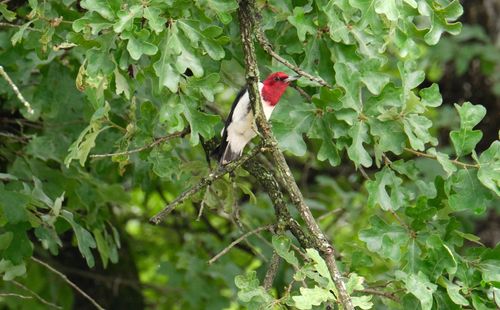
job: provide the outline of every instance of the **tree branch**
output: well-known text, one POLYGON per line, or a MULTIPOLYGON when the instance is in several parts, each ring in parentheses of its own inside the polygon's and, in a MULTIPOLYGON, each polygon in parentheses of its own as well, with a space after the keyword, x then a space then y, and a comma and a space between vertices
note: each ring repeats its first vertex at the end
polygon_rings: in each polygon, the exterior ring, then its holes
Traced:
MULTIPOLYGON (((348 310, 354 309, 352 302, 348 294, 340 272, 337 267, 334 256, 334 249, 326 238, 316 222, 297 185, 282 153, 277 147, 277 140, 272 136, 269 125, 262 112, 262 104, 257 84, 259 76, 252 34, 256 30, 255 23, 254 2, 251 0, 240 0, 238 14, 239 18, 242 43, 245 57, 246 76, 250 99, 258 127, 263 137, 264 143, 271 146, 271 153, 274 160, 275 166, 279 172, 278 176, 286 185, 285 189, 299 212, 312 236, 318 244, 318 250, 320 250, 327 265, 333 281, 335 284, 339 293, 339 300, 343 307, 348 310)), ((317 78, 306 73, 299 69, 294 71, 309 78, 312 78, 319 82, 317 78)))
POLYGON ((286 66, 301 76, 302 76, 325 87, 331 88, 333 87, 321 78, 308 73, 303 70, 297 66, 291 63, 281 56, 275 52, 271 44, 266 37, 260 26, 260 22, 259 22, 258 18, 254 18, 255 26, 255 36, 257 40, 262 47, 268 54, 279 62, 286 66))
POLYGON ((216 180, 222 177, 226 174, 233 171, 243 163, 256 155, 260 152, 264 151, 266 148, 262 146, 257 146, 248 154, 244 155, 237 160, 228 164, 223 167, 219 166, 218 169, 202 179, 202 180, 181 194, 179 196, 150 219, 150 222, 154 224, 158 224, 170 213, 180 204, 190 198, 201 190, 213 183, 216 180))
MULTIPOLYGON (((408 148, 404 148, 404 150, 420 157, 423 157, 437 160, 437 156, 421 152, 408 148)), ((473 168, 480 168, 480 165, 478 164, 470 164, 458 161, 459 160, 450 160, 452 163, 463 168, 468 168, 466 167, 473 168)))
POLYGON ((212 264, 222 256, 226 254, 232 248, 245 239, 254 234, 260 233, 260 232, 265 230, 269 230, 274 227, 274 223, 270 225, 263 226, 255 229, 244 234, 235 240, 229 245, 216 255, 208 261, 209 266, 210 265, 212 264))
POLYGON ((43 266, 60 277, 61 279, 67 283, 72 287, 79 293, 93 304, 96 308, 100 310, 104 310, 105 309, 101 306, 92 298, 81 289, 74 283, 67 278, 67 276, 62 273, 46 263, 34 257, 31 257, 32 260, 37 263, 43 266))
POLYGON ((185 128, 184 130, 175 132, 171 134, 158 138, 156 138, 150 143, 138 148, 130 150, 120 152, 103 154, 94 154, 89 156, 89 157, 94 158, 102 158, 107 157, 124 155, 128 155, 140 152, 147 149, 155 147, 157 145, 173 139, 174 138, 180 137, 184 137, 186 135, 190 132, 190 128, 185 128))
POLYGON ((33 296, 38 300, 44 304, 57 309, 62 309, 62 307, 46 300, 39 295, 35 292, 22 284, 14 280, 13 279, 12 283, 22 289, 29 293, 33 296))
POLYGON ((275 278, 279 269, 280 263, 281 261, 281 257, 274 251, 267 271, 263 282, 263 286, 266 291, 268 291, 272 286, 275 278))
POLYGON ((11 87, 14 92, 17 96, 18 98, 23 104, 27 110, 28 114, 34 114, 34 110, 32 109, 31 104, 27 101, 19 90, 19 89, 14 83, 11 79, 9 75, 5 72, 4 68, 0 64, 0 74, 7 82, 11 87))

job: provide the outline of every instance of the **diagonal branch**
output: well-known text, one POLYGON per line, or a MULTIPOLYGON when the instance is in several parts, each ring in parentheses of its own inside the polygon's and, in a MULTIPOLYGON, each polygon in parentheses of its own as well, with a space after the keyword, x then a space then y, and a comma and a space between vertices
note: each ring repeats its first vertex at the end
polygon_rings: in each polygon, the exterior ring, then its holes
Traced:
POLYGON ((264 50, 271 56, 279 62, 286 66, 301 76, 302 76, 325 87, 331 88, 333 87, 321 78, 308 73, 297 66, 291 63, 281 56, 275 52, 273 47, 266 37, 260 26, 259 20, 256 18, 254 18, 255 26, 255 36, 257 40, 264 50))
POLYGON ((128 155, 140 152, 147 149, 152 148, 159 144, 166 142, 174 138, 180 137, 184 137, 186 135, 190 132, 190 128, 185 128, 184 130, 175 132, 171 134, 158 138, 156 138, 150 143, 138 148, 130 150, 120 152, 103 154, 94 154, 89 156, 89 157, 94 158, 102 158, 107 157, 124 155, 128 155))
POLYGON ((18 98, 23 104, 27 110, 28 114, 34 114, 34 110, 32 108, 31 104, 27 101, 19 90, 19 89, 15 84, 10 77, 6 72, 3 67, 3 66, 0 65, 0 74, 7 82, 11 87, 14 92, 18 98))
POLYGON ((228 252, 232 248, 250 236, 261 232, 265 230, 269 230, 273 228, 275 226, 272 224, 270 225, 263 226, 255 229, 244 234, 235 240, 229 245, 216 255, 208 261, 208 264, 212 264, 217 260, 228 252))
POLYGON ((251 158, 255 156, 260 152, 264 151, 266 148, 261 146, 257 146, 249 153, 239 158, 239 159, 224 166, 223 167, 219 166, 217 170, 211 173, 195 185, 185 191, 150 219, 150 222, 154 224, 158 224, 170 213, 180 204, 187 200, 200 191, 211 184, 218 179, 229 173, 233 171, 242 164, 251 158))
POLYGON ((297 185, 282 153, 278 148, 276 139, 272 136, 269 125, 262 112, 262 104, 257 85, 259 74, 252 35, 255 30, 255 3, 251 0, 240 0, 238 13, 240 24, 240 29, 245 58, 246 74, 250 100, 256 117, 257 124, 262 135, 265 144, 271 146, 271 153, 273 157, 275 166, 279 172, 277 175, 282 181, 286 185, 284 189, 287 191, 293 203, 299 212, 313 238, 319 243, 318 250, 320 250, 327 265, 333 281, 337 288, 339 295, 339 300, 343 307, 348 310, 354 309, 351 299, 347 292, 344 282, 336 264, 334 256, 334 249, 321 230, 316 222, 297 185))
POLYGON ((76 290, 79 293, 92 303, 96 308, 100 310, 104 310, 104 308, 100 305, 92 298, 74 283, 65 275, 48 264, 34 257, 31 257, 32 260, 37 263, 43 266, 60 277, 63 280, 76 290))

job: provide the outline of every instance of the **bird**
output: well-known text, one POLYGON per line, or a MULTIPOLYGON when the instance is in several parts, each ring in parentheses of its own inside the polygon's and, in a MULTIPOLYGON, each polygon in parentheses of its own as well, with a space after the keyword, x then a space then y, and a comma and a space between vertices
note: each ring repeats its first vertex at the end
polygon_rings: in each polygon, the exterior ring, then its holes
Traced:
MULTIPOLYGON (((231 110, 225 122, 224 127, 221 132, 222 139, 221 143, 215 151, 219 157, 219 164, 223 166, 239 158, 242 154, 245 147, 257 134, 254 117, 249 97, 248 87, 243 87, 237 95, 232 105, 231 110)), ((291 82, 297 80, 300 76, 290 76, 283 72, 274 72, 268 76, 265 80, 259 83, 260 97, 261 95, 264 115, 268 121, 281 97, 291 82)))

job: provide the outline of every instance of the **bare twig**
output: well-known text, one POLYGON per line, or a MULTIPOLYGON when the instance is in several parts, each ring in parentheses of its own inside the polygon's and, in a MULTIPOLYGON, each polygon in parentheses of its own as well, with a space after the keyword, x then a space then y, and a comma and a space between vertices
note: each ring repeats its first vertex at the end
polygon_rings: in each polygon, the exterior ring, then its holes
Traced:
MULTIPOLYGON (((276 169, 279 171, 278 177, 286 184, 285 189, 288 193, 293 203, 299 212, 307 227, 316 242, 318 248, 321 252, 330 272, 332 279, 336 286, 339 293, 339 300, 345 310, 354 310, 351 299, 348 294, 340 272, 337 267, 334 256, 335 252, 333 247, 329 242, 317 224, 297 185, 282 153, 278 148, 276 139, 272 136, 269 125, 262 112, 262 104, 259 92, 258 83, 259 74, 252 36, 256 30, 259 38, 259 30, 255 25, 255 4, 253 0, 241 0, 239 3, 239 8, 238 12, 242 42, 245 58, 246 76, 250 99, 259 130, 266 145, 271 145, 271 153, 273 157, 276 169)), ((296 72, 327 87, 327 83, 321 79, 313 76, 292 65, 290 68, 296 72)), ((269 44, 265 49, 269 52, 273 50, 269 44)), ((277 55, 272 55, 277 59, 277 55)))
POLYGON ((154 224, 158 224, 170 213, 180 204, 190 198, 201 190, 226 174, 233 171, 243 163, 265 149, 265 147, 256 146, 249 154, 246 154, 237 160, 230 163, 222 167, 220 165, 217 170, 211 173, 195 185, 184 192, 150 219, 150 222, 154 224))
POLYGON ((244 234, 235 240, 229 245, 216 255, 208 261, 208 264, 212 264, 222 256, 226 254, 232 248, 236 245, 250 236, 254 234, 260 233, 260 232, 271 229, 274 225, 272 225, 274 224, 270 225, 259 227, 255 229, 244 234))
MULTIPOLYGON (((0 27, 20 28, 24 25, 10 24, 12 23, 10 23, 0 22, 0 27)), ((42 30, 36 28, 28 27, 27 26, 26 30, 38 32, 42 32, 42 30)))
POLYGON ((281 56, 274 51, 274 49, 266 37, 264 33, 258 24, 258 21, 254 19, 257 23, 255 29, 255 36, 257 40, 262 47, 268 54, 274 58, 279 62, 286 66, 298 74, 304 77, 325 87, 331 88, 333 87, 321 78, 310 74, 306 72, 297 66, 291 63, 281 56))
POLYGON ((270 289, 272 286, 275 278, 279 269, 280 264, 281 260, 281 257, 274 251, 267 271, 263 282, 263 286, 266 291, 270 289))
POLYGON ((48 269, 52 272, 59 276, 62 280, 69 284, 72 287, 79 293, 93 304, 96 308, 100 310, 104 310, 105 309, 101 306, 92 298, 81 289, 74 283, 70 280, 68 279, 66 275, 65 275, 46 263, 34 257, 31 257, 32 260, 48 269))
POLYGON ((34 110, 32 109, 31 105, 24 97, 19 90, 19 89, 14 83, 10 77, 6 72, 3 67, 3 66, 0 65, 0 74, 7 82, 11 87, 14 92, 17 96, 18 98, 23 104, 26 108, 28 113, 30 114, 34 114, 34 110))
POLYGON ((365 294, 376 295, 384 297, 392 300, 396 302, 399 302, 399 298, 394 294, 389 292, 385 292, 373 289, 367 288, 366 289, 360 290, 356 290, 356 292, 364 293, 365 294))
POLYGON ((15 293, 9 293, 11 292, 4 293, 0 292, 0 297, 15 297, 23 299, 31 299, 34 297, 30 296, 22 295, 15 293))
POLYGON ((13 279, 12 283, 22 289, 26 291, 36 298, 37 299, 44 304, 57 309, 62 309, 62 307, 48 301, 43 298, 35 292, 22 284, 14 280, 13 279))
POLYGON ((178 137, 182 137, 186 135, 190 132, 189 128, 183 129, 185 130, 175 132, 171 134, 158 138, 154 139, 153 142, 150 143, 138 148, 130 150, 120 152, 104 154, 95 154, 89 156, 92 158, 101 158, 115 156, 128 155, 140 152, 147 149, 155 147, 157 145, 178 137))
MULTIPOLYGON (((429 154, 421 152, 408 148, 404 148, 404 150, 420 157, 423 157, 437 160, 437 157, 434 155, 429 154)), ((480 165, 478 164, 470 164, 458 161, 459 160, 453 160, 452 158, 451 162, 456 165, 465 168, 469 167, 470 168, 480 168, 480 165)))

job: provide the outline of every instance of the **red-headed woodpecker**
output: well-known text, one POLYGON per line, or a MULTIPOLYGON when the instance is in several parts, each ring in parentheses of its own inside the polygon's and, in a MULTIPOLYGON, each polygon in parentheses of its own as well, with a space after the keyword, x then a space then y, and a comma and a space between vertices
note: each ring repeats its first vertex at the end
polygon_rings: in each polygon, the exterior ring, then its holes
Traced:
MULTIPOLYGON (((238 94, 232 105, 230 113, 226 120, 225 125, 221 133, 222 137, 222 141, 218 149, 221 165, 225 165, 241 156, 244 148, 252 138, 256 137, 256 130, 253 113, 247 88, 245 86, 238 94)), ((273 111, 290 82, 300 78, 296 76, 289 76, 285 73, 281 72, 271 73, 262 83, 259 83, 260 95, 262 100, 264 116, 269 119, 273 111)))

